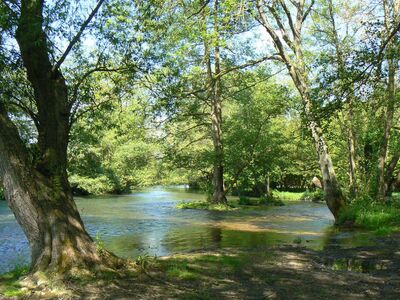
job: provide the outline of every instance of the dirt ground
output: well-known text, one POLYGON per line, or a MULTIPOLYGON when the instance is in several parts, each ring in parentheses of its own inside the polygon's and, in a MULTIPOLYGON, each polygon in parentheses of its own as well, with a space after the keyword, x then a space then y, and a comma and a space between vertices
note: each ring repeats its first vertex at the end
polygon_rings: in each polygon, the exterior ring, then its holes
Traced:
POLYGON ((270 248, 248 249, 223 249, 212 251, 202 251, 155 259, 148 257, 142 257, 136 261, 136 268, 128 270, 121 276, 110 275, 90 280, 76 278, 65 282, 63 292, 55 293, 41 286, 29 291, 21 299, 225 299, 396 299, 400 299, 400 235, 389 238, 382 239, 377 246, 343 249, 333 247, 322 251, 316 251, 295 245, 290 245, 270 248))

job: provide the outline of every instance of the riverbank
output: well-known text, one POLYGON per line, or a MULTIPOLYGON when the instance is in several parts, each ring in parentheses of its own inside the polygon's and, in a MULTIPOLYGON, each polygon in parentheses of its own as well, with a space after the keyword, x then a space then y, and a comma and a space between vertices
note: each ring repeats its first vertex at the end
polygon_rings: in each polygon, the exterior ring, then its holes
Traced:
POLYGON ((55 285, 52 289, 48 286, 40 286, 33 289, 21 289, 21 283, 12 278, 6 279, 4 274, 0 280, 0 293, 4 295, 18 295, 18 299, 41 299, 46 298, 80 299, 84 298, 97 299, 262 299, 400 299, 400 276, 398 272, 400 268, 400 235, 393 235, 385 238, 378 238, 377 245, 344 249, 333 247, 320 251, 313 250, 300 246, 286 245, 253 249, 219 249, 181 254, 156 259, 142 256, 126 270, 118 274, 106 274, 100 278, 75 278, 55 285))

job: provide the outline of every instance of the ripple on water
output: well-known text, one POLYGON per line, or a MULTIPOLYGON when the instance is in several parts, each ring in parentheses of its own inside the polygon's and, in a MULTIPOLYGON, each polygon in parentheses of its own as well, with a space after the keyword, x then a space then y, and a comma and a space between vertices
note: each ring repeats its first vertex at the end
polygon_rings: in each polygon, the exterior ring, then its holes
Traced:
MULTIPOLYGON (((118 255, 126 257, 133 257, 144 253, 160 256, 191 250, 229 247, 258 247, 286 243, 291 243, 295 240, 309 247, 321 247, 331 242, 336 243, 348 243, 350 238, 332 239, 332 234, 327 230, 334 221, 326 205, 303 202, 299 203, 291 203, 285 206, 261 210, 235 211, 226 213, 196 210, 184 210, 176 209, 177 202, 186 201, 203 200, 205 196, 195 193, 189 193, 184 190, 163 188, 152 188, 128 195, 77 198, 77 204, 89 233, 103 240, 106 247, 118 255)), ((0 273, 8 270, 17 264, 29 262, 29 253, 28 244, 22 232, 5 203, 0 203, 0 273)))

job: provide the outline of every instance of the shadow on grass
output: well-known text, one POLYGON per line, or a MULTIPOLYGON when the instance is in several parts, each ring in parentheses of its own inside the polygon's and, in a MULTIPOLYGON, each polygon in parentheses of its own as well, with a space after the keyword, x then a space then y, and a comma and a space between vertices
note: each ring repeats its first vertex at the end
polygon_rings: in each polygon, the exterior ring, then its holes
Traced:
MULTIPOLYGON (((94 278, 69 278, 64 285, 74 292, 72 298, 81 299, 362 299, 369 298, 400 299, 400 279, 397 271, 400 264, 400 255, 396 255, 397 244, 382 257, 382 253, 375 254, 371 249, 354 249, 347 251, 333 249, 326 253, 295 246, 286 246, 258 249, 227 249, 208 252, 186 253, 158 259, 150 257, 143 257, 130 265, 119 273, 103 273, 94 278), (393 260, 382 269, 368 269, 370 272, 359 272, 358 263, 360 259, 368 259, 365 253, 369 253, 371 260, 393 260), (356 257, 358 260, 346 261, 346 257, 356 257)), ((14 283, 20 274, 15 274, 1 280, 2 284, 7 284, 8 296, 20 296, 18 286, 14 283)), ((36 298, 30 295, 30 299, 40 299, 41 295, 36 298)))

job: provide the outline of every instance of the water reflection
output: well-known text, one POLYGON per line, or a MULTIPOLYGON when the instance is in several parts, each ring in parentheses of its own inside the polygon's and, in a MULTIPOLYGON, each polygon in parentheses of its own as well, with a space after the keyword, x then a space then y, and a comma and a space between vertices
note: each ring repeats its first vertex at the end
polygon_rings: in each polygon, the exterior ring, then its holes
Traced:
MULTIPOLYGON (((204 195, 196 193, 190 193, 182 188, 174 188, 156 187, 139 191, 129 195, 77 198, 76 201, 89 233, 102 239, 106 247, 118 255, 125 257, 133 257, 145 253, 152 255, 162 256, 184 251, 226 247, 241 247, 252 248, 284 243, 292 243, 296 239, 308 247, 321 248, 327 245, 345 243, 354 240, 354 236, 348 236, 327 230, 333 223, 333 219, 329 211, 324 204, 308 203, 289 203, 285 206, 261 210, 253 210, 225 212, 216 212, 192 210, 182 210, 176 209, 176 204, 180 201, 202 200, 204 195)), ((17 264, 27 263, 29 255, 28 244, 21 230, 4 202, 0 202, 0 273, 8 270, 17 264)))

